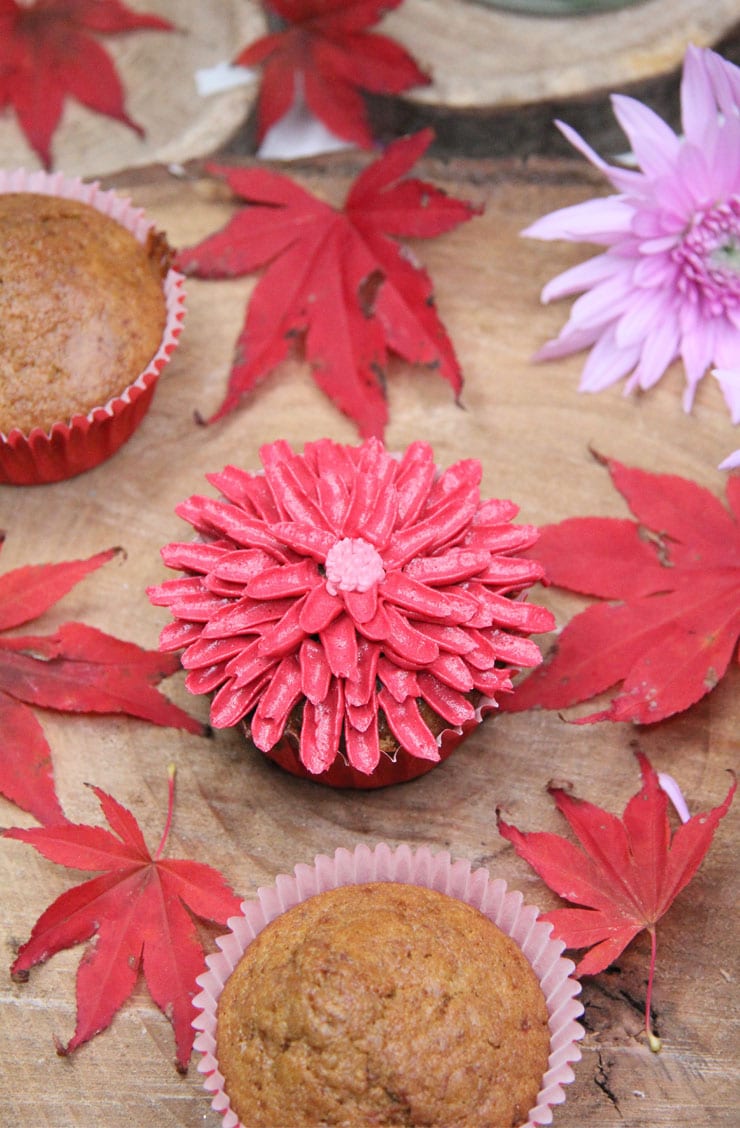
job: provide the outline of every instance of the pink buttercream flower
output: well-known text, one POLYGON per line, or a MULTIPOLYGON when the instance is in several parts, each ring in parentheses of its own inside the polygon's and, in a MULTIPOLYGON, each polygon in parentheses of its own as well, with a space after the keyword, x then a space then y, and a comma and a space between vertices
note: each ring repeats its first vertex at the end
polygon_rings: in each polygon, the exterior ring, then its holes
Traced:
POLYGON ((438 740, 425 721, 423 702, 450 728, 462 727, 476 718, 475 694, 495 705, 495 693, 510 690, 513 668, 538 665, 540 650, 526 634, 553 629, 549 611, 515 598, 543 575, 539 563, 513 555, 536 541, 536 528, 510 524, 518 509, 509 501, 480 499, 481 464, 469 459, 438 473, 430 445, 417 441, 398 459, 387 453, 380 441, 372 439, 355 448, 324 440, 307 444, 302 456, 281 440, 261 448, 264 473, 254 474, 232 467, 208 477, 223 498, 191 497, 176 510, 200 535, 196 541, 166 545, 162 552, 165 564, 188 574, 148 590, 154 604, 168 607, 176 620, 161 632, 162 650, 182 649, 188 688, 195 693, 212 693, 211 720, 219 729, 247 719, 254 744, 266 753, 278 744, 296 707, 300 708, 300 761, 311 774, 327 770, 339 754, 358 772, 371 774, 380 762, 381 715, 400 747, 419 760, 439 761, 438 740))
MULTIPOLYGON (((690 412, 698 382, 713 364, 722 369, 740 368, 740 69, 709 50, 689 46, 685 57, 681 89, 683 137, 677 136, 662 119, 639 101, 615 94, 612 99, 613 110, 632 147, 639 170, 611 166, 598 156, 574 130, 558 122, 564 136, 608 178, 620 194, 591 200, 548 214, 523 232, 540 239, 596 243, 609 249, 553 279, 542 291, 543 302, 579 293, 562 333, 538 352, 536 359, 554 359, 593 346, 583 371, 579 390, 597 392, 627 376, 626 391, 651 388, 675 359, 682 359, 687 382, 683 409, 690 412)), ((735 402, 722 385, 731 412, 735 402)))

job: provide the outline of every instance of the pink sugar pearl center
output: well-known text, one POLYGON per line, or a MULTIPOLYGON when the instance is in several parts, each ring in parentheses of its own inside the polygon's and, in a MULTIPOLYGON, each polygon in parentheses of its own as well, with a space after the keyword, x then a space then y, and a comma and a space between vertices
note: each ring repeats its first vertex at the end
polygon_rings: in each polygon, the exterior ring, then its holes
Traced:
POLYGON ((328 593, 335 596, 338 592, 365 592, 384 580, 386 574, 381 556, 372 544, 361 538, 343 538, 335 543, 327 554, 325 563, 326 585, 328 593))

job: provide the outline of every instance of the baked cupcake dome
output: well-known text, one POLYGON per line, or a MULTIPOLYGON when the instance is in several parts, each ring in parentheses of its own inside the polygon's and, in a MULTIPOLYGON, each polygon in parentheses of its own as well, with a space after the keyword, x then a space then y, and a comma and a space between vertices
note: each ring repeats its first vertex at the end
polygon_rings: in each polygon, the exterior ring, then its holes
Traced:
POLYGON ((0 263, 0 483, 29 484, 58 481, 91 468, 110 456, 136 429, 148 409, 159 374, 176 346, 184 314, 182 276, 169 268, 170 248, 141 210, 117 194, 57 173, 0 172, 0 220, 3 230, 0 263))
POLYGON ((233 1111, 248 1128, 313 1128, 318 1124, 362 1128, 368 1124, 440 1128, 513 1128, 523 1124, 536 1100, 548 1063, 550 1036, 545 998, 534 973, 518 946, 476 908, 442 893, 412 884, 374 883, 345 886, 313 896, 272 921, 249 946, 226 983, 219 1001, 216 1040, 219 1066, 233 1111))
POLYGON ((222 498, 190 497, 176 510, 198 533, 198 540, 167 545, 161 553, 166 564, 187 574, 148 589, 153 604, 168 607, 176 620, 162 631, 160 648, 182 652, 190 692, 213 694, 210 719, 217 729, 244 722, 255 745, 289 770, 338 785, 377 786, 418 775, 436 765, 495 702, 495 694, 510 690, 513 669, 537 665, 542 657, 528 633, 550 630, 551 613, 518 597, 543 574, 539 563, 514 555, 537 540, 535 527, 510 523, 518 508, 510 501, 480 499, 481 464, 470 459, 438 472, 430 445, 416 442, 397 458, 373 438, 354 448, 325 440, 307 444, 302 455, 280 441, 261 448, 262 474, 230 467, 208 477, 222 498))
POLYGON ((204 1076, 204 1086, 211 1095, 212 1108, 223 1115, 223 1128, 237 1128, 241 1123, 224 1089, 224 1079, 217 1053, 217 1017, 224 988, 246 951, 271 921, 315 895, 346 886, 379 882, 408 884, 438 891, 478 909, 517 945, 534 973, 545 997, 550 1035, 549 1058, 536 1100, 525 1117, 527 1127, 552 1124, 552 1107, 565 1101, 565 1087, 575 1079, 572 1064, 581 1057, 578 1043, 585 1033, 577 1020, 584 1010, 577 998, 581 985, 573 978, 574 962, 563 957, 564 942, 551 939, 552 926, 538 920, 538 908, 524 902, 521 892, 507 889, 506 881, 482 868, 472 868, 469 861, 423 847, 414 850, 404 843, 393 848, 381 841, 372 848, 363 842, 352 849, 338 848, 332 855, 318 854, 311 864, 297 863, 292 873, 279 874, 272 885, 261 887, 241 904, 241 913, 229 920, 229 931, 217 940, 218 950, 206 957, 207 969, 196 979, 201 989, 193 1002, 198 1013, 193 1023, 197 1031, 194 1047, 202 1054, 197 1068, 204 1076))

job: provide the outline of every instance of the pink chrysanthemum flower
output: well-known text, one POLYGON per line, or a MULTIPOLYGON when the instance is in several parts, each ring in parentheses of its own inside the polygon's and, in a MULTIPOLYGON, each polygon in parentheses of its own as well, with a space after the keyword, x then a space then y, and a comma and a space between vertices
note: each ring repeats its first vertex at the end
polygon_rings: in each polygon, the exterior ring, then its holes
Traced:
POLYGON ((558 122, 565 137, 603 173, 620 193, 551 212, 523 232, 532 237, 596 243, 609 249, 553 279, 542 291, 543 302, 581 293, 561 334, 538 352, 536 359, 558 358, 591 346, 579 390, 596 392, 627 376, 626 391, 654 386, 675 359, 682 359, 686 374, 685 411, 691 410, 697 384, 712 364, 722 369, 740 368, 740 69, 708 49, 687 48, 680 91, 684 137, 677 136, 661 118, 637 100, 613 95, 613 110, 630 143, 640 170, 613 167, 600 158, 574 130, 558 122))
POLYGON ((168 566, 189 573, 148 590, 153 604, 169 607, 176 620, 161 633, 163 650, 182 649, 188 688, 195 693, 212 693, 211 720, 219 729, 246 720, 254 743, 266 753, 279 744, 290 719, 300 710, 300 761, 309 774, 325 772, 339 755, 359 773, 372 774, 380 764, 383 717, 398 745, 425 768, 441 758, 437 739, 424 717, 425 705, 452 730, 481 718, 472 697, 479 694, 493 707, 496 693, 511 689, 512 667, 532 667, 541 661, 537 645, 525 635, 552 629, 551 613, 515 597, 543 575, 538 563, 513 555, 537 540, 535 527, 510 523, 518 508, 509 501, 480 499, 481 464, 469 459, 438 473, 430 445, 417 441, 398 459, 387 453, 379 440, 372 439, 355 448, 324 440, 308 444, 302 456, 281 440, 261 448, 264 473, 254 474, 232 467, 208 477, 224 498, 190 497, 176 511, 196 529, 199 540, 165 546, 162 557, 168 566))

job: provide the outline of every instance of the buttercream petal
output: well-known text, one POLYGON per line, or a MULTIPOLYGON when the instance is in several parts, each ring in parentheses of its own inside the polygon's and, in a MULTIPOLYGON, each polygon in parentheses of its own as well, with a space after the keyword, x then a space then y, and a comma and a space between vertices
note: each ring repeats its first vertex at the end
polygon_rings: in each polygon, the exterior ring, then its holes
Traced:
POLYGON ((296 649, 306 634, 300 624, 300 619, 305 599, 304 597, 294 602, 279 622, 265 632, 260 642, 260 649, 263 654, 278 657, 296 649))
POLYGON ((443 653, 429 665, 429 671, 443 684, 462 693, 467 693, 475 687, 472 673, 465 660, 455 654, 443 653))
POLYGON ((232 727, 244 718, 254 706, 261 694, 271 675, 267 673, 262 679, 242 688, 235 688, 231 681, 227 681, 217 692, 211 701, 210 718, 211 724, 216 728, 225 728, 232 727))
POLYGON ((431 449, 428 444, 416 441, 409 446, 400 461, 395 484, 397 496, 398 528, 402 528, 414 522, 423 508, 437 472, 431 449))
POLYGON ((277 600, 255 601, 245 597, 237 602, 229 601, 219 610, 213 614, 203 629, 203 638, 218 638, 234 635, 252 635, 267 624, 278 620, 293 606, 293 600, 277 600))
POLYGON ((357 662, 355 668, 346 679, 345 688, 345 693, 347 701, 357 706, 365 705, 370 701, 375 690, 377 665, 380 651, 378 645, 361 638, 358 645, 357 662))
POLYGON ((311 774, 317 774, 325 770, 332 764, 338 753, 344 718, 341 683, 335 680, 331 684, 329 692, 326 697, 316 704, 307 702, 304 708, 300 742, 300 760, 311 774))
POLYGON ((475 718, 475 707, 464 695, 441 682, 431 674, 427 672, 420 672, 418 682, 421 695, 430 707, 450 725, 458 727, 475 718))
POLYGON ((225 680, 225 667, 222 662, 209 667, 202 667, 189 673, 185 680, 185 684, 188 691, 196 695, 210 693, 225 680))
POLYGON ((419 697, 419 686, 415 671, 400 669, 381 655, 378 662, 377 675, 380 681, 384 685, 397 701, 402 702, 408 697, 419 697))
POLYGON ((488 530, 485 526, 477 526, 466 533, 466 548, 455 548, 440 554, 411 560, 405 568, 405 575, 424 585, 436 586, 459 582, 469 579, 486 569, 489 558, 487 546, 479 548, 477 543, 484 544, 488 530), (470 545, 471 540, 477 541, 474 545, 470 545))
POLYGON ((386 717, 389 727, 400 744, 411 755, 418 758, 438 762, 440 755, 436 739, 424 722, 414 699, 409 698, 403 703, 398 703, 387 690, 380 688, 378 695, 379 703, 386 717))
POLYGON ((337 617, 344 611, 344 604, 341 597, 332 595, 328 592, 323 579, 317 586, 313 587, 306 597, 301 614, 300 625, 306 634, 317 634, 324 629, 337 617))
POLYGON ((370 725, 364 730, 356 728, 350 723, 349 718, 345 719, 344 737, 347 759, 353 768, 368 775, 374 771, 380 760, 380 750, 377 723, 377 714, 373 712, 370 725))
POLYGON ((185 542, 170 543, 161 549, 162 560, 167 567, 184 571, 208 573, 217 567, 223 556, 229 555, 228 549, 219 544, 193 541, 185 542))
POLYGON ((328 664, 334 677, 347 677, 356 668, 358 657, 358 645, 355 627, 348 615, 341 615, 332 621, 325 629, 320 632, 320 638, 328 664))
POLYGON ((298 563, 284 565, 267 569, 249 579, 245 589, 247 595, 252 599, 261 600, 279 599, 303 595, 311 590, 316 584, 319 575, 314 561, 304 560, 298 563))
POLYGON ((303 555, 309 555, 316 561, 323 563, 329 550, 336 543, 337 537, 334 532, 312 525, 301 522, 277 522, 272 527, 273 535, 287 546, 303 555))
POLYGON ((367 637, 380 641, 387 639, 392 642, 393 648, 403 657, 420 665, 426 665, 437 657, 440 650, 434 641, 417 630, 391 605, 381 603, 378 607, 378 613, 370 623, 362 624, 361 630, 367 637))
POLYGON ((301 645, 299 653, 299 659, 301 678, 301 686, 303 695, 314 704, 323 699, 328 692, 332 674, 322 646, 313 639, 305 639, 301 645))

